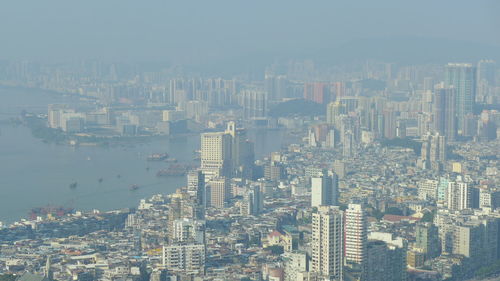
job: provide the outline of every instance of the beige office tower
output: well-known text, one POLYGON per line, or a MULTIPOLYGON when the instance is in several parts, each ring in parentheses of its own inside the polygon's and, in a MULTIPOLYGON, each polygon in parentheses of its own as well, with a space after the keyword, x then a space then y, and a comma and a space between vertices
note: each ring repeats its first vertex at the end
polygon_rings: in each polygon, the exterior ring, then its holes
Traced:
POLYGON ((349 204, 345 212, 345 256, 347 263, 359 264, 362 269, 366 260, 367 240, 367 219, 366 214, 363 208, 360 204, 349 204))
POLYGON ((246 136, 246 130, 240 128, 236 128, 235 122, 228 122, 227 129, 223 132, 215 132, 205 133, 201 135, 201 167, 206 179, 222 176, 227 177, 235 175, 245 178, 251 178, 254 160, 254 154, 253 143, 248 140, 246 136))
POLYGON ((231 170, 231 136, 223 132, 213 132, 209 133, 203 133, 201 136, 201 168, 207 179, 220 176, 228 176, 231 170))
POLYGON ((336 206, 319 206, 316 212, 312 213, 312 240, 311 244, 312 252, 312 256, 311 271, 316 273, 329 280, 343 280, 343 237, 344 233, 343 228, 343 212, 336 206))
POLYGON ((228 179, 224 177, 218 177, 210 180, 207 185, 207 198, 209 198, 209 206, 217 208, 224 208, 226 201, 230 198, 231 192, 230 187, 230 183, 228 179))

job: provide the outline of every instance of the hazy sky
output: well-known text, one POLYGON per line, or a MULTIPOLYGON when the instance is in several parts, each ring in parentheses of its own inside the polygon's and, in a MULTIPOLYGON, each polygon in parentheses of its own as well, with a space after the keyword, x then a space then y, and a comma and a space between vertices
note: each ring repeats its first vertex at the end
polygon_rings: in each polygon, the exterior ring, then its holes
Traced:
POLYGON ((179 1, 167 0, 21 0, 10 1, 3 0, 0 7, 0 59, 56 59, 60 60, 89 58, 113 60, 157 60, 181 62, 201 62, 263 54, 309 54, 362 38, 436 38, 467 41, 485 45, 500 46, 500 0, 368 0, 364 1, 314 0, 310 1, 278 0, 183 0, 179 1))

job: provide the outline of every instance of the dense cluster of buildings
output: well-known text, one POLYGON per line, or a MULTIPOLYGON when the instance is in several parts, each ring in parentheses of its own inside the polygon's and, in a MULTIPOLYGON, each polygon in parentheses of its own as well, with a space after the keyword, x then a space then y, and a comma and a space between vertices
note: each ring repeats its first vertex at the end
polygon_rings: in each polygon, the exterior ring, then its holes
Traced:
MULTIPOLYGON (((122 224, 112 228, 64 235, 28 235, 16 240, 14 234, 22 226, 13 225, 0 231, 13 238, 0 241, 0 271, 23 275, 27 272, 53 280, 135 280, 139 281, 198 280, 249 280, 290 281, 360 280, 365 281, 392 280, 465 280, 500 274, 500 194, 499 139, 500 113, 493 108, 499 104, 500 90, 495 83, 497 74, 494 62, 484 60, 476 64, 451 63, 444 66, 412 66, 396 69, 394 64, 367 62, 362 73, 349 73, 353 78, 346 80, 346 73, 327 72, 328 77, 344 77, 343 81, 325 79, 326 74, 318 74, 310 62, 290 63, 287 73, 281 73, 272 65, 266 72, 265 79, 240 88, 235 80, 211 79, 170 79, 168 87, 148 94, 147 102, 167 103, 170 109, 144 109, 145 114, 157 110, 154 116, 171 125, 188 119, 201 125, 200 166, 187 174, 186 185, 170 195, 159 195, 141 201, 136 210, 127 212, 122 224), (290 144, 262 159, 255 159, 253 144, 242 127, 267 119, 265 128, 270 126, 269 105, 300 97, 322 106, 326 110, 309 116, 299 114, 276 117, 275 124, 285 128, 289 136, 300 136, 301 142, 290 144)), ((81 130, 93 120, 107 126, 122 124, 122 131, 128 131, 135 115, 119 109, 80 113, 65 106, 52 105, 49 109, 48 126, 72 133, 81 130)), ((64 219, 39 217, 37 222, 25 221, 23 230, 35 232, 52 219, 64 226, 64 219)), ((151 74, 140 77, 149 88, 165 80, 151 74)), ((111 71, 108 83, 119 83, 111 71)), ((38 81, 34 82, 52 86, 54 81, 38 81)))

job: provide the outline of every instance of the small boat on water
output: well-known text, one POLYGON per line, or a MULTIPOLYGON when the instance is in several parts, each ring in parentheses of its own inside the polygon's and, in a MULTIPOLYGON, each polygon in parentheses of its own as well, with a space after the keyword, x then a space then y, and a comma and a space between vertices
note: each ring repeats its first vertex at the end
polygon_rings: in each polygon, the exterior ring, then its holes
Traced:
POLYGON ((182 176, 186 174, 189 169, 189 167, 188 165, 176 164, 172 164, 166 169, 162 169, 157 172, 156 176, 160 177, 165 176, 182 176))
POLYGON ((76 181, 72 183, 69 185, 70 190, 71 189, 75 189, 77 187, 78 183, 76 181))
POLYGON ((147 158, 148 161, 161 161, 165 160, 170 156, 166 153, 154 153, 150 155, 147 158))
POLYGON ((130 190, 133 191, 138 190, 139 189, 139 185, 135 184, 134 184, 130 186, 130 190))
POLYGON ((170 159, 166 159, 165 162, 170 163, 176 163, 178 160, 175 158, 168 158, 170 159))
POLYGON ((102 177, 98 179, 98 182, 101 183, 103 182, 103 178, 102 177))

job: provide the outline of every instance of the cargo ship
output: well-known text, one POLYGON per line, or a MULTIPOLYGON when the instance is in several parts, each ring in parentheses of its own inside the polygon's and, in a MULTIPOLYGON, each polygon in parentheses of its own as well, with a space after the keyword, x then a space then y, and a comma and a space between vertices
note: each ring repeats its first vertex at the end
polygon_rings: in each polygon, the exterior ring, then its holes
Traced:
POLYGON ((35 219, 39 216, 45 216, 51 214, 49 215, 60 217, 71 213, 75 210, 72 208, 68 208, 60 206, 55 206, 47 205, 49 206, 32 208, 30 211, 29 215, 30 219, 34 220, 35 219))
POLYGON ((158 171, 157 174, 158 177, 165 176, 184 176, 187 172, 189 170, 189 166, 180 164, 171 164, 167 169, 163 169, 158 171))
POLYGON ((163 161, 165 160, 170 156, 166 153, 156 153, 149 155, 147 158, 148 161, 163 161))

